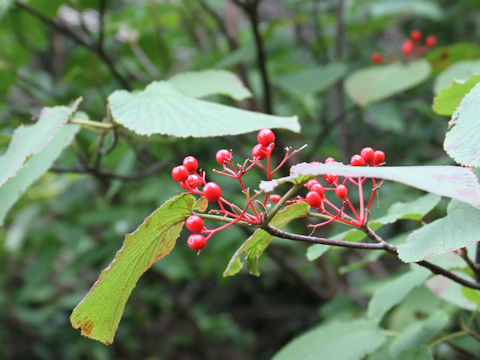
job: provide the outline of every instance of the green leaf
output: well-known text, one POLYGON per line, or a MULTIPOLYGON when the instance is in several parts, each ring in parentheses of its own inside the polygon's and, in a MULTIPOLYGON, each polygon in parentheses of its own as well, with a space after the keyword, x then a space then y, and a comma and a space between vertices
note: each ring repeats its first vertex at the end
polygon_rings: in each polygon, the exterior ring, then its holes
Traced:
POLYGON ((379 223, 383 225, 392 223, 398 220, 405 219, 416 221, 421 221, 423 217, 433 209, 440 201, 441 197, 434 194, 427 194, 413 201, 409 202, 398 202, 392 205, 388 210, 386 215, 372 221, 379 223))
POLYGON ((414 288, 422 284, 429 277, 430 273, 427 269, 420 268, 410 271, 390 281, 375 291, 371 300, 370 301, 368 306, 367 317, 376 323, 380 322, 385 314, 393 307, 403 301, 414 288))
POLYGON ((465 42, 462 42, 451 45, 438 47, 426 53, 425 58, 430 62, 434 75, 448 68, 453 64, 463 60, 472 59, 476 59, 480 58, 480 48, 476 44, 472 43, 465 42))
POLYGON ((321 257, 330 247, 329 245, 317 244, 315 244, 308 247, 307 250, 306 256, 309 261, 314 261, 321 257))
POLYGON ((398 246, 398 254, 400 259, 405 262, 416 262, 453 251, 473 243, 480 241, 480 210, 469 206, 465 206, 449 212, 446 216, 431 223, 411 233, 408 238, 406 243, 398 246))
POLYGON ((444 143, 444 148, 448 155, 458 163, 468 166, 480 166, 480 135, 479 126, 480 114, 478 110, 478 104, 480 100, 480 84, 477 84, 462 100, 458 108, 452 117, 453 126, 446 135, 444 143))
POLYGON ((385 166, 377 167, 354 167, 345 165, 338 163, 324 164, 318 163, 302 163, 291 167, 290 176, 269 181, 261 181, 260 188, 267 192, 272 192, 276 186, 286 182, 298 182, 298 179, 308 179, 308 176, 317 176, 325 174, 353 177, 361 177, 380 178, 398 182, 441 196, 452 198, 480 208, 480 185, 476 177, 470 169, 454 166, 407 166, 389 167, 385 166))
POLYGON ((480 74, 480 60, 473 61, 471 60, 465 60, 454 64, 443 72, 436 78, 434 86, 434 93, 438 94, 442 88, 448 88, 454 80, 461 81, 465 81, 473 75, 476 74, 480 74))
POLYGON ((399 359, 406 360, 434 360, 434 359, 428 347, 427 346, 423 346, 418 348, 413 348, 407 349, 403 351, 399 354, 399 359))
MULTIPOLYGON (((463 291, 464 287, 461 285, 451 280, 440 275, 438 275, 431 278, 425 282, 426 287, 433 293, 440 298, 461 308, 467 310, 472 311, 476 311, 478 308, 478 304, 470 299, 470 296, 466 296, 463 291)), ((463 272, 458 271, 454 271, 455 274, 460 276, 466 279, 471 281, 475 281, 473 278, 467 275, 463 272)))
POLYGON ((346 74, 346 65, 339 63, 333 63, 325 66, 319 66, 301 70, 293 73, 279 76, 275 79, 275 83, 284 90, 300 98, 303 98, 325 90, 334 84, 346 74))
POLYGON ((183 94, 190 97, 203 97, 216 94, 226 95, 236 100, 242 100, 252 96, 251 92, 245 87, 237 76, 231 72, 224 70, 204 70, 206 71, 190 72, 177 74, 167 80, 172 85, 183 94))
POLYGON ((281 117, 242 110, 227 106, 193 98, 183 95, 167 82, 154 82, 147 86, 145 90, 138 92, 130 92, 123 90, 118 90, 111 94, 108 100, 114 121, 141 135, 161 134, 182 137, 202 137, 240 134, 265 128, 283 128, 298 132, 300 128, 297 117, 281 117))
POLYGON ((384 101, 386 102, 375 103, 365 108, 364 117, 366 122, 378 129, 384 131, 388 131, 399 134, 403 133, 405 128, 404 121, 403 117, 398 106, 396 102, 390 101, 384 101))
POLYGON ((427 318, 423 320, 419 320, 412 324, 402 331, 402 333, 392 341, 390 349, 391 355, 396 358, 404 359, 398 356, 402 351, 428 344, 443 328, 447 326, 449 319, 448 315, 441 311, 437 311, 427 318))
POLYGON ((123 313, 126 302, 141 275, 151 267, 154 262, 170 253, 174 247, 186 218, 190 216, 195 205, 195 199, 192 195, 182 194, 167 201, 150 215, 144 221, 133 233, 126 235, 122 248, 117 252, 115 258, 107 268, 103 270, 98 279, 83 299, 73 311, 70 318, 72 326, 76 329, 80 328, 82 335, 102 342, 106 344, 111 344, 123 313))
POLYGON ((441 7, 434 2, 426 0, 405 0, 401 1, 387 1, 375 2, 370 5, 370 11, 373 17, 398 16, 412 16, 416 18, 422 17, 434 20, 440 20, 444 15, 441 7))
POLYGON ((450 86, 446 88, 441 89, 437 96, 435 97, 433 105, 433 109, 437 114, 444 115, 452 115, 458 107, 464 97, 476 84, 480 83, 480 75, 473 75, 465 81, 461 81, 454 80, 450 86))
POLYGON ((374 66, 359 70, 351 74, 345 81, 345 89, 350 98, 358 105, 365 106, 387 98, 398 93, 409 89, 423 82, 430 75, 430 66, 428 62, 422 59, 406 64, 397 63, 381 66, 374 66))
POLYGON ((6 13, 8 11, 11 6, 13 2, 13 0, 0 0, 0 21, 6 13))
MULTIPOLYGON (((263 230, 258 229, 249 237, 235 253, 232 257, 223 274, 224 277, 236 275, 243 268, 245 261, 242 257, 246 257, 247 265, 253 275, 258 276, 260 275, 258 267, 258 260, 260 256, 265 250, 273 239, 273 236, 263 230)), ((276 214, 271 221, 271 224, 276 227, 281 229, 293 220, 299 218, 307 216, 309 206, 304 202, 300 202, 288 206, 276 214)))
POLYGON ((53 139, 55 135, 67 122, 69 118, 76 109, 80 100, 79 99, 72 107, 60 106, 43 108, 40 114, 38 121, 33 125, 28 126, 20 125, 14 132, 7 150, 4 155, 0 158, 0 169, 2 169, 0 176, 0 187, 4 184, 11 178, 15 176, 18 172, 28 161, 31 157, 39 152, 53 139))
POLYGON ((312 329, 295 338, 286 345, 273 357, 273 360, 290 360, 294 359, 309 360, 336 360, 340 359, 345 360, 359 360, 368 354, 380 347, 385 340, 383 332, 376 324, 364 319, 328 323, 312 329))

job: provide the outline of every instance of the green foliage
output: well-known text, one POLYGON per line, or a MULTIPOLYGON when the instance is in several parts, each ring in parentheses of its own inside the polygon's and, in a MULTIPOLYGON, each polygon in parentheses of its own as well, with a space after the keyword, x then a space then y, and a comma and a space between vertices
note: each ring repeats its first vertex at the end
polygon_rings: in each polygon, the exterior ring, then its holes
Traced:
MULTIPOLYGON (((442 276, 434 276, 425 282, 425 285, 435 294, 439 297, 448 302, 451 303, 460 308, 471 311, 478 311, 478 304, 476 301, 472 301, 472 294, 467 294, 463 291, 464 287, 442 276)), ((456 274, 466 279, 472 280, 472 278, 466 274, 458 271, 457 270, 456 274)), ((474 291, 474 293, 478 294, 478 291, 474 291)))
POLYGON ((465 60, 454 64, 444 71, 436 78, 434 86, 434 93, 438 95, 442 89, 450 87, 454 81, 459 82, 464 82, 468 80, 472 75, 476 75, 480 74, 480 60, 465 60))
POLYGON ((438 114, 443 115, 453 115, 455 111, 460 105, 461 101, 468 92, 480 82, 480 75, 473 75, 464 81, 460 81, 454 80, 450 86, 446 88, 442 88, 437 95, 434 100, 433 106, 433 110, 438 114))
POLYGON ((435 48, 426 54, 426 58, 431 64, 433 73, 436 75, 458 62, 470 59, 478 59, 480 56, 480 48, 476 43, 460 42, 435 48))

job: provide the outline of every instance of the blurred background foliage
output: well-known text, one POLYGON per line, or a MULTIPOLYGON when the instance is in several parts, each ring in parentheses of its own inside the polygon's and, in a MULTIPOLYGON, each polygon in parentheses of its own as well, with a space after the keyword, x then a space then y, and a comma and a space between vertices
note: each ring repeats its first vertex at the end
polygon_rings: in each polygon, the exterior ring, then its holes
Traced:
MULTIPOLYGON (((434 114, 431 108, 436 70, 421 84, 384 101, 362 108, 354 104, 343 91, 343 77, 370 64, 371 53, 380 52, 400 57, 400 45, 413 28, 438 37, 438 46, 478 41, 480 34, 480 9, 477 0, 450 1, 406 0, 261 0, 256 24, 233 2, 225 0, 140 0, 92 1, 27 0, 3 2, 10 4, 0 23, 0 153, 6 149, 13 130, 20 124, 30 124, 42 107, 69 103, 79 96, 85 97, 81 109, 99 121, 105 116, 106 97, 118 88, 142 89, 148 82, 190 70, 225 69, 235 72, 252 91, 255 97, 237 104, 227 97, 215 96, 209 100, 279 115, 299 115, 302 127, 301 135, 279 130, 280 144, 291 146, 310 145, 296 160, 322 160, 329 155, 344 162, 366 145, 386 151, 388 165, 447 164, 451 162, 442 149, 448 119, 434 114), (253 30, 256 26, 261 36, 271 94, 267 100, 253 30), (104 39, 102 49, 80 43, 90 37, 104 39), (80 40, 73 38, 66 31, 72 31, 80 40)), ((155 208, 180 190, 170 177, 170 168, 192 153, 206 170, 215 166, 215 151, 226 146, 241 156, 248 156, 256 134, 206 139, 181 139, 163 136, 142 137, 121 130, 115 149, 101 160, 101 168, 122 178, 96 171, 60 173, 48 172, 21 197, 8 216, 0 237, 0 359, 268 359, 292 337, 316 324, 337 319, 350 319, 365 313, 366 305, 374 290, 408 268, 385 256, 353 272, 338 271, 344 266, 358 261, 367 255, 355 250, 334 250, 312 263, 305 258, 306 245, 275 241, 260 262, 261 278, 252 277, 245 271, 232 278, 221 278, 229 259, 247 236, 241 229, 231 229, 215 237, 198 258, 186 245, 186 237, 182 235, 173 253, 155 264, 141 279, 130 299, 113 344, 109 347, 82 337, 69 325, 69 314, 122 245, 124 234, 133 231, 155 208), (128 178, 162 162, 153 173, 139 179, 128 178)), ((446 328, 455 331, 459 319, 468 319, 468 314, 434 296, 423 286, 415 291, 383 321, 393 331, 399 331, 440 309, 451 316, 446 328)), ((54 170, 78 168, 82 160, 94 161, 100 136, 83 129, 57 162, 54 170)), ((420 192, 387 182, 382 188, 374 216, 382 215, 394 201, 414 199, 420 192)), ((463 337, 435 350, 436 359, 470 358, 468 354, 478 354, 479 347, 473 338, 463 337)), ((410 229, 410 223, 400 222, 381 230, 382 236, 393 237, 410 229)), ((427 217, 431 220, 446 213, 444 203, 427 217)), ((334 226, 321 233, 326 236, 344 230, 334 226)), ((237 190, 216 177, 228 192, 237 190)), ((370 359, 389 359, 380 353, 370 359)), ((295 230, 302 232, 302 224, 294 224, 295 230)), ((252 187, 258 185, 258 179, 251 178, 252 187)))

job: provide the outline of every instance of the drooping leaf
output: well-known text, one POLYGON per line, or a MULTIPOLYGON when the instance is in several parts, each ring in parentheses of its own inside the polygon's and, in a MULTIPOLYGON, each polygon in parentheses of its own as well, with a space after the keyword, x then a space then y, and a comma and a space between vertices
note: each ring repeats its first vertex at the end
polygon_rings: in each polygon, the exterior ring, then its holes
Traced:
POLYGON ((420 268, 408 272, 387 283, 383 286, 376 290, 368 306, 367 317, 374 322, 379 323, 387 311, 404 300, 411 290, 420 285, 432 274, 426 269, 420 268))
POLYGON ((426 53, 425 58, 430 62, 432 69, 434 75, 435 75, 451 66, 453 64, 464 60, 473 59, 478 59, 480 56, 480 48, 477 44, 465 42, 461 42, 450 45, 437 47, 434 49, 426 53))
POLYGON ((145 90, 138 92, 130 92, 123 90, 118 90, 111 94, 108 100, 114 121, 141 135, 161 134, 182 137, 202 137, 240 134, 264 128, 283 128, 298 132, 300 128, 297 117, 282 117, 252 112, 189 97, 179 92, 169 82, 154 82, 147 86, 145 90))
MULTIPOLYGON (((427 280, 425 284, 429 290, 440 298, 457 306, 461 308, 466 310, 473 311, 477 310, 478 304, 472 301, 469 297, 464 294, 463 290, 465 287, 447 278, 440 275, 437 275, 427 280)), ((454 271, 455 274, 465 278, 466 280, 474 281, 474 279, 468 275, 463 272, 458 271, 454 271)))
POLYGON ((243 85, 241 81, 236 75, 229 71, 223 70, 204 70, 206 71, 189 72, 177 74, 167 80, 168 82, 184 95, 195 98, 218 94, 226 95, 236 100, 242 100, 252 96, 251 92, 243 85))
POLYGON ((277 185, 287 182, 297 182, 301 179, 305 180, 312 176, 317 176, 325 174, 354 177, 363 177, 380 178, 398 182, 441 196, 452 198, 480 208, 480 185, 476 177, 470 169, 454 166, 407 166, 389 167, 385 166, 379 167, 354 167, 336 163, 327 164, 315 163, 302 163, 291 167, 290 176, 269 181, 261 181, 260 188, 267 192, 272 192, 277 185))
POLYGON ((381 66, 374 66, 359 70, 351 74, 345 81, 345 89, 350 98, 358 105, 365 106, 384 99, 413 87, 423 82, 430 75, 430 66, 428 62, 422 59, 406 64, 397 63, 381 66))
POLYGON ((458 80, 454 80, 451 85, 447 88, 442 88, 436 97, 435 97, 433 105, 433 109, 437 114, 444 115, 453 115, 455 111, 460 105, 461 101, 468 92, 476 85, 480 82, 480 75, 473 75, 465 81, 458 80))
MULTIPOLYGON (((258 229, 249 237, 235 253, 232 257, 223 274, 224 277, 236 275, 243 267, 246 260, 250 273, 256 276, 260 275, 258 267, 258 261, 260 256, 265 250, 273 239, 273 236, 263 230, 258 229)), ((272 225, 278 228, 282 228, 295 219, 307 216, 309 205, 304 202, 300 202, 288 206, 276 214, 271 221, 272 225)))
POLYGON ((480 100, 480 84, 477 84, 462 100, 456 111, 452 117, 454 124, 452 128, 447 132, 444 144, 444 148, 448 155, 454 159, 458 163, 468 166, 480 166, 480 116, 478 110, 478 104, 480 100))
POLYGON ((407 262, 415 262, 450 252, 455 250, 480 241, 480 210, 469 206, 464 206, 450 211, 446 216, 431 223, 411 233, 408 238, 406 243, 398 246, 398 255, 401 260, 407 262))
POLYGON ((382 330, 374 323, 364 319, 358 319, 349 321, 328 323, 312 329, 295 338, 280 350, 273 358, 273 360, 290 360, 294 359, 311 360, 316 360, 320 359, 325 360, 358 360, 362 359, 368 354, 380 347, 385 340, 385 337, 382 330))
POLYGON ((128 298, 141 275, 151 267, 154 262, 170 253, 174 247, 186 218, 190 216, 195 205, 195 198, 191 195, 181 194, 167 201, 150 215, 144 221, 133 233, 126 235, 122 248, 117 253, 113 261, 107 268, 103 270, 98 279, 83 299, 73 311, 70 318, 72 326, 76 329, 80 328, 82 335, 108 344, 112 342, 128 298))
POLYGON ((465 60, 454 64, 450 67, 444 71, 436 78, 434 86, 434 93, 438 95, 441 89, 450 87, 454 80, 459 81, 465 81, 475 74, 480 74, 480 60, 465 60))
POLYGON ((441 311, 437 311, 425 319, 416 321, 416 322, 410 325, 400 333, 400 335, 393 340, 390 347, 390 352, 393 357, 400 359, 399 354, 403 351, 413 348, 419 347, 423 345, 427 345, 443 328, 447 326, 449 319, 448 315, 441 311))
POLYGON ((334 84, 346 74, 346 65, 339 63, 334 63, 323 66, 318 66, 302 70, 289 74, 281 75, 275 79, 275 83, 287 92, 291 93, 300 98, 315 94, 328 88, 334 84))
POLYGON ((0 157, 0 186, 6 183, 10 178, 14 177, 17 173, 28 161, 32 156, 39 152, 53 139, 56 134, 68 120, 78 105, 79 100, 71 107, 63 106, 49 107, 42 109, 37 122, 33 125, 28 126, 20 125, 14 132, 7 150, 4 155, 0 157))

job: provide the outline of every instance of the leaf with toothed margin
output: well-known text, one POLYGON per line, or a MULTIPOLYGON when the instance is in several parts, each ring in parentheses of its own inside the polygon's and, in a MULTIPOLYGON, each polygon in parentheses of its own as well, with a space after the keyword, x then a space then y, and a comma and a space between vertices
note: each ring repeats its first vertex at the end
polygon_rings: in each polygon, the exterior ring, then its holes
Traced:
POLYGON ((437 114, 444 115, 452 115, 458 107, 460 105, 461 101, 466 94, 471 91, 472 88, 480 82, 480 75, 474 75, 464 81, 454 80, 449 87, 441 89, 438 94, 435 98, 433 104, 433 109, 437 114))
MULTIPOLYGON (((260 229, 258 229, 249 237, 235 253, 228 264, 226 269, 223 274, 224 277, 236 275, 243 267, 245 262, 242 258, 242 255, 246 257, 247 265, 252 275, 259 276, 258 261, 260 256, 268 246, 274 237, 265 231, 260 229)), ((275 215, 271 221, 272 225, 278 228, 282 228, 295 219, 307 216, 309 207, 306 202, 299 202, 286 207, 275 215)))
POLYGON ((189 97, 181 93, 166 81, 150 83, 143 91, 135 92, 130 92, 123 90, 118 90, 109 96, 108 100, 112 115, 115 122, 122 125, 140 135, 162 134, 180 137, 203 137, 241 134, 265 128, 283 128, 297 132, 301 131, 297 116, 289 117, 276 116, 243 110, 228 106, 214 103, 189 97))
POLYGON ((192 195, 182 194, 170 199, 146 218, 142 224, 132 233, 126 235, 122 248, 117 252, 115 258, 107 268, 103 270, 98 279, 83 299, 72 312, 70 319, 72 326, 76 329, 80 328, 82 335, 106 344, 111 344, 123 313, 125 305, 131 292, 142 274, 152 266, 154 262, 170 253, 174 247, 179 236, 185 220, 190 216, 195 205, 195 199, 192 195))
POLYGON ((480 185, 476 177, 470 169, 456 166, 407 166, 389 167, 385 166, 377 167, 354 167, 337 163, 324 164, 318 163, 302 163, 292 167, 290 171, 290 176, 269 181, 261 181, 260 188, 266 192, 271 192, 280 184, 288 182, 296 182, 301 177, 312 176, 316 177, 325 174, 352 177, 365 177, 389 180, 405 184, 415 188, 441 196, 458 200, 472 205, 476 207, 480 207, 480 185))
POLYGON ((453 115, 451 122, 455 125, 447 132, 444 143, 444 148, 448 155, 458 163, 468 166, 480 166, 480 114, 479 110, 480 98, 480 82, 463 98, 459 106, 453 115))

